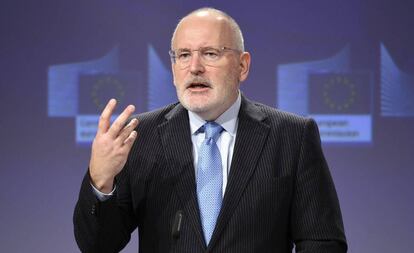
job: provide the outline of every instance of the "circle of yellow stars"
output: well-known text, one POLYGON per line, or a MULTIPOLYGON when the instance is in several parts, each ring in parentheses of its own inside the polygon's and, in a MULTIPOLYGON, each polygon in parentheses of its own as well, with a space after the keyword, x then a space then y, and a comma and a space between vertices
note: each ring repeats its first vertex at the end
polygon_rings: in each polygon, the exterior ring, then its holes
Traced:
POLYGON ((324 83, 323 96, 323 101, 331 110, 335 110, 341 112, 348 110, 354 103, 357 96, 355 83, 344 76, 336 76, 331 78, 324 83), (338 90, 342 91, 340 92, 346 91, 347 94, 343 94, 345 98, 340 101, 336 101, 333 97, 333 93, 338 92, 338 90), (337 89, 340 87, 341 89, 337 89))
POLYGON ((109 88, 115 91, 115 93, 112 97, 116 98, 119 102, 121 102, 125 95, 125 91, 123 86, 121 82, 118 79, 111 76, 106 76, 98 79, 94 84, 92 88, 91 95, 93 103, 97 106, 99 110, 102 110, 105 106, 107 102, 102 100, 106 98, 103 98, 100 93, 104 89, 105 89, 109 88))

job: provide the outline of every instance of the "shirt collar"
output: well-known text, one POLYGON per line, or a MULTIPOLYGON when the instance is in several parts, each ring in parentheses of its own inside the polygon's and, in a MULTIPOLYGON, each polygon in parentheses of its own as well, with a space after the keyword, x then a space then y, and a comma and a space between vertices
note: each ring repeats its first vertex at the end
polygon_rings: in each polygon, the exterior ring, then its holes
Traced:
MULTIPOLYGON (((215 122, 222 126, 224 130, 230 134, 230 135, 234 136, 236 132, 236 127, 237 123, 238 115, 241 105, 241 94, 239 90, 238 95, 238 96, 235 102, 222 114, 215 120, 215 122)), ((191 111, 188 111, 191 133, 192 135, 196 133, 198 129, 206 123, 207 122, 200 117, 200 116, 195 113, 191 111)))

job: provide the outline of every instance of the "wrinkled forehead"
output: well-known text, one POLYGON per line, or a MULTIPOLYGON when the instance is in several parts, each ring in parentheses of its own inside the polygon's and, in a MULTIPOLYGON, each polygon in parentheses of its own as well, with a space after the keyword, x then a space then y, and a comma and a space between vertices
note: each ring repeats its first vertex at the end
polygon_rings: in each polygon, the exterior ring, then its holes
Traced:
POLYGON ((224 16, 212 15, 202 13, 200 14, 195 14, 184 18, 177 27, 172 46, 174 49, 183 48, 196 49, 200 47, 211 46, 223 46, 232 47, 234 43, 233 41, 231 29, 228 21, 224 16))

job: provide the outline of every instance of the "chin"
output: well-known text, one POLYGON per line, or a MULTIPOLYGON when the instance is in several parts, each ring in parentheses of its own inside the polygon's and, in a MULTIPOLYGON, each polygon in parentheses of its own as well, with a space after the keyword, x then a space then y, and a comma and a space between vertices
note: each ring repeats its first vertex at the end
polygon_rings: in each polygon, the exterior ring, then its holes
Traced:
POLYGON ((202 103, 204 104, 196 103, 182 103, 185 108, 190 111, 197 113, 204 113, 210 110, 211 106, 207 105, 209 104, 202 103))
POLYGON ((209 112, 213 109, 214 109, 214 105, 211 104, 206 102, 207 101, 196 101, 198 102, 193 101, 189 101, 184 99, 180 101, 183 106, 188 110, 195 113, 199 114, 200 116, 209 112))

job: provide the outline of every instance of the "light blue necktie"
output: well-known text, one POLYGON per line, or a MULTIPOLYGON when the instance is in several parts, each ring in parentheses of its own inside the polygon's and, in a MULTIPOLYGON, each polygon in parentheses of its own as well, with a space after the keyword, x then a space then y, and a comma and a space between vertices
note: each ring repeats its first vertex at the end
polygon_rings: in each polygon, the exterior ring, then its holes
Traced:
POLYGON ((222 202, 222 165, 220 152, 216 143, 217 139, 218 139, 223 128, 215 122, 208 122, 200 128, 199 132, 205 132, 205 139, 199 149, 197 169, 197 193, 201 219, 206 244, 208 245, 215 227, 216 221, 219 214, 222 202))

